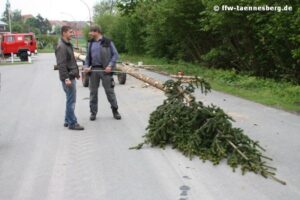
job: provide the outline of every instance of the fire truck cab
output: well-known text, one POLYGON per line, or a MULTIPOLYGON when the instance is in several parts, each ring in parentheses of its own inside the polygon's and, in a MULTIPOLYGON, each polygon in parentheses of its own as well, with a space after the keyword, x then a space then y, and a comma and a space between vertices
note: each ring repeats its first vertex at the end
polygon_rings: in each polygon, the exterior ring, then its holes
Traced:
POLYGON ((37 43, 35 38, 34 33, 2 33, 0 37, 1 49, 1 53, 5 56, 10 56, 12 53, 17 55, 21 60, 22 61, 28 61, 28 56, 32 53, 37 53, 37 43))

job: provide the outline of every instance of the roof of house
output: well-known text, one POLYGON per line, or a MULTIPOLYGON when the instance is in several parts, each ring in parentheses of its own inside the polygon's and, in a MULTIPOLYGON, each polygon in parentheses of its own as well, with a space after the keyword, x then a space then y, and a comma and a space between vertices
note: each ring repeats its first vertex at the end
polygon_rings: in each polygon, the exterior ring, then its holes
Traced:
POLYGON ((0 25, 6 25, 8 24, 0 20, 0 25))
POLYGON ((83 21, 73 21, 57 20, 49 20, 50 24, 53 25, 61 26, 66 25, 70 26, 74 28, 76 27, 77 29, 81 29, 86 26, 87 23, 83 21))
POLYGON ((59 26, 66 25, 63 21, 55 20, 49 20, 50 24, 53 25, 58 25, 59 26))
POLYGON ((35 17, 31 14, 25 14, 27 15, 22 15, 22 19, 25 21, 30 18, 34 18, 35 17))

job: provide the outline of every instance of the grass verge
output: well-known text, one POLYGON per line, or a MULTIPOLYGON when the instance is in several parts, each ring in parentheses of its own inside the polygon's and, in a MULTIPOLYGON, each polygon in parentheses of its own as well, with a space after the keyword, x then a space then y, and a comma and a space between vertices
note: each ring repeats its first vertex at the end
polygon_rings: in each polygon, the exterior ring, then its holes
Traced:
POLYGON ((54 49, 52 48, 46 48, 42 49, 38 49, 38 53, 54 53, 54 49))
POLYGON ((209 81, 213 89, 219 91, 234 95, 259 103, 292 112, 300 114, 300 85, 296 85, 288 82, 278 82, 272 79, 264 79, 252 76, 238 74, 233 71, 205 68, 199 64, 194 64, 183 62, 169 62, 165 59, 158 59, 146 56, 142 56, 122 54, 121 57, 122 61, 129 61, 135 63, 141 61, 147 65, 159 65, 154 68, 171 74, 175 74, 179 71, 183 71, 185 75, 196 75, 204 78, 209 81))
POLYGON ((6 61, 8 62, 2 62, 0 63, 0 67, 3 66, 18 65, 24 65, 29 64, 31 63, 20 61, 16 61, 13 63, 6 61))

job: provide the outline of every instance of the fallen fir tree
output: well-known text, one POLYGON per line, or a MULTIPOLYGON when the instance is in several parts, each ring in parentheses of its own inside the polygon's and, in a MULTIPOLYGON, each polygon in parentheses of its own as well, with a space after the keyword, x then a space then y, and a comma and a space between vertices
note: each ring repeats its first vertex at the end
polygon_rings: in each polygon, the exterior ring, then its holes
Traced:
POLYGON ((148 131, 143 137, 145 138, 144 142, 129 149, 141 149, 145 144, 149 144, 153 147, 165 148, 166 145, 171 145, 175 150, 176 148, 191 159, 195 156, 198 157, 204 161, 209 160, 215 165, 219 164, 222 159, 227 159, 227 164, 233 168, 233 171, 240 166, 243 174, 247 172, 253 172, 261 175, 266 178, 270 177, 282 184, 287 184, 275 177, 276 168, 269 166, 265 160, 273 160, 261 153, 266 150, 260 146, 258 141, 254 141, 244 134, 242 129, 232 127, 233 119, 229 116, 220 108, 213 105, 205 106, 201 101, 197 101, 192 95, 196 86, 201 88, 202 93, 206 93, 211 90, 209 84, 202 79, 195 78, 191 84, 183 84, 181 80, 176 81, 170 80, 164 83, 164 90, 167 98, 162 105, 158 106, 156 110, 150 114, 149 124, 146 130, 148 131))
MULTIPOLYGON (((254 141, 244 134, 242 129, 232 127, 233 119, 229 116, 220 108, 213 105, 209 106, 205 106, 201 101, 197 102, 195 98, 192 94, 196 87, 200 87, 203 94, 210 91, 210 86, 205 80, 195 77, 194 79, 190 78, 190 83, 185 86, 180 78, 178 81, 169 80, 162 85, 160 82, 135 71, 135 69, 123 63, 117 65, 117 69, 149 84, 165 92, 167 98, 155 111, 150 114, 149 124, 147 128, 148 132, 143 137, 145 138, 144 142, 129 149, 141 149, 144 144, 149 144, 153 147, 157 146, 163 148, 167 145, 171 145, 174 149, 176 148, 191 159, 196 156, 204 161, 209 160, 215 165, 219 164, 221 160, 226 159, 228 164, 232 167, 234 172, 237 167, 241 168, 243 174, 247 172, 253 172, 261 175, 266 178, 270 177, 281 184, 286 185, 285 182, 275 177, 276 168, 269 166, 265 160, 273 160, 261 153, 266 150, 260 146, 258 141, 254 141)), ((85 60, 85 56, 74 52, 75 57, 80 60, 85 60)))

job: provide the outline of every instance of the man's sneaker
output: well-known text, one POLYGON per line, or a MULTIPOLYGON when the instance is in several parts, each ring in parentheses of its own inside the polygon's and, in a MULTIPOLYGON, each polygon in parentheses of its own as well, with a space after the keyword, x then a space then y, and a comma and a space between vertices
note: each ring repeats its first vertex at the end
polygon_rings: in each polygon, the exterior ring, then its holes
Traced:
POLYGON ((68 127, 68 123, 66 121, 64 124, 64 127, 68 127))
POLYGON ((90 116, 90 120, 93 121, 96 119, 96 114, 91 114, 90 116))
POLYGON ((113 116, 115 119, 120 120, 121 119, 121 115, 119 113, 117 108, 112 108, 113 116))
POLYGON ((80 125, 77 123, 73 125, 70 125, 69 128, 71 130, 84 130, 84 127, 80 125))

